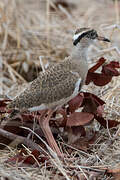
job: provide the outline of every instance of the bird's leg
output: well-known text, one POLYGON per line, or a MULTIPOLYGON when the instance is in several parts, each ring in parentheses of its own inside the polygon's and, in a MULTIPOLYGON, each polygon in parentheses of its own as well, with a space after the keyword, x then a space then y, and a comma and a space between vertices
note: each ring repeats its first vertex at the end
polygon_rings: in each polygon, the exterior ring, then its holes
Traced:
POLYGON ((53 112, 53 110, 49 110, 44 113, 44 118, 42 114, 42 118, 40 118, 39 123, 42 130, 46 138, 49 145, 53 150, 54 151, 56 152, 58 156, 63 157, 63 154, 61 153, 59 148, 54 138, 49 125, 49 121, 51 116, 52 116, 53 112), (46 113, 48 114, 47 117, 45 117, 46 113))

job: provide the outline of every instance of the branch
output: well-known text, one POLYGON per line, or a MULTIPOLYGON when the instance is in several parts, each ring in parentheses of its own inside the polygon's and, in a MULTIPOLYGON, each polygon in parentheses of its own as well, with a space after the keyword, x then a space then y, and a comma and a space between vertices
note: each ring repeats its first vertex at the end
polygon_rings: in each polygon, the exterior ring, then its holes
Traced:
MULTIPOLYGON (((38 150, 38 151, 43 153, 43 152, 42 148, 31 140, 21 136, 19 136, 7 131, 0 128, 0 135, 1 135, 11 140, 16 140, 16 142, 17 144, 22 143, 26 145, 27 146, 29 146, 33 151, 34 149, 38 150)), ((45 151, 44 152, 45 154, 45 151)), ((47 155, 47 152, 46 153, 47 155)))

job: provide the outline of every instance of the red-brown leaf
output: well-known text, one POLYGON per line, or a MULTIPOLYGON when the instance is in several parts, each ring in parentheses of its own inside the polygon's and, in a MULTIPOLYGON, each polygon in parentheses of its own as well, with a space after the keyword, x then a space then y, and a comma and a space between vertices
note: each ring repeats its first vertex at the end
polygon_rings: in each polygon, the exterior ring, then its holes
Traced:
POLYGON ((73 134, 77 136, 79 133, 80 135, 81 136, 85 136, 86 134, 86 132, 84 126, 73 126, 72 128, 71 126, 72 132, 73 134))
POLYGON ((72 126, 76 126, 85 125, 91 121, 93 120, 94 116, 93 114, 84 112, 75 112, 71 114, 69 118, 68 116, 67 125, 67 126, 71 127, 72 126))
POLYGON ((101 72, 106 75, 113 77, 114 76, 119 76, 120 74, 119 72, 117 72, 119 71, 114 68, 110 66, 110 64, 106 65, 105 64, 102 68, 102 71, 101 72))
POLYGON ((97 96, 91 93, 85 92, 84 91, 84 95, 85 99, 83 100, 88 99, 90 99, 96 102, 97 105, 104 105, 106 103, 104 101, 97 96))
POLYGON ((83 93, 81 93, 76 96, 76 97, 71 100, 70 100, 68 104, 69 104, 69 111, 72 113, 82 105, 84 97, 83 93))
MULTIPOLYGON (((102 117, 98 116, 95 115, 95 119, 105 128, 107 128, 107 124, 106 120, 102 117)), ((120 122, 113 120, 108 120, 108 128, 116 127, 116 126, 120 124, 120 122)))
MULTIPOLYGON (((86 151, 89 149, 89 145, 91 144, 95 144, 94 143, 97 137, 96 136, 96 132, 95 134, 94 132, 92 137, 89 136, 85 137, 77 136, 77 140, 76 138, 76 136, 73 131, 73 134, 71 134, 70 138, 73 138, 75 135, 75 137, 72 141, 72 143, 71 141, 70 145, 78 149, 86 151), (73 142, 74 139, 76 140, 74 141, 73 142)), ((76 129, 78 127, 74 127, 76 131, 76 129)), ((76 135, 78 135, 81 133, 79 132, 77 133, 80 133, 76 135)))
POLYGON ((39 162, 43 163, 44 162, 50 158, 48 157, 44 157, 46 156, 39 157, 40 153, 39 151, 35 149, 35 151, 34 149, 30 155, 29 156, 26 150, 25 149, 21 149, 21 151, 14 156, 8 159, 6 162, 14 164, 16 164, 16 162, 21 162, 29 165, 33 164, 32 165, 36 163, 36 161, 39 162))
POLYGON ((8 99, 3 99, 5 100, 0 100, 0 112, 6 112, 6 108, 7 102, 12 101, 8 99))
POLYGON ((120 63, 117 61, 111 61, 108 65, 109 67, 116 68, 120 68, 120 63))
POLYGON ((106 173, 108 174, 112 174, 113 175, 113 179, 116 180, 120 180, 120 168, 118 164, 118 167, 111 169, 107 169, 106 173))
POLYGON ((50 10, 53 11, 58 10, 56 9, 60 7, 58 6, 61 6, 69 10, 69 8, 73 8, 71 9, 75 8, 75 4, 74 4, 71 2, 64 0, 55 0, 54 2, 54 6, 57 8, 54 8, 50 3, 50 10))
POLYGON ((107 169, 107 173, 120 173, 120 167, 116 168, 110 169, 107 169))
POLYGON ((95 65, 89 69, 89 72, 93 72, 97 70, 100 66, 104 64, 106 60, 105 58, 101 57, 95 65))
POLYGON ((104 58, 100 58, 97 63, 97 64, 93 66, 93 67, 88 70, 87 79, 86 77, 86 82, 85 82, 87 86, 90 82, 92 82, 97 86, 103 86, 109 83, 111 80, 113 76, 119 76, 120 74, 116 68, 120 68, 120 64, 119 62, 111 61, 109 64, 103 65, 106 60, 104 58), (101 73, 95 73, 95 72, 101 65, 102 67, 101 73))
POLYGON ((85 98, 84 98, 82 106, 84 107, 82 111, 85 112, 87 112, 95 114, 97 113, 97 114, 100 112, 97 112, 97 108, 100 106, 102 106, 106 103, 105 102, 95 95, 90 93, 85 92, 84 95, 85 98))
POLYGON ((35 150, 32 151, 31 155, 30 155, 24 159, 23 163, 29 164, 33 164, 37 161, 36 160, 39 162, 38 156, 39 158, 40 152, 39 151, 35 149, 35 150))
POLYGON ((27 153, 25 149, 21 149, 19 153, 18 152, 15 156, 8 158, 8 160, 6 162, 14 164, 16 164, 16 162, 20 162, 24 160, 25 156, 22 155, 25 154, 26 156, 27 153))
POLYGON ((63 118, 60 118, 60 122, 61 120, 62 122, 61 126, 64 127, 66 126, 67 120, 67 114, 65 109, 61 108, 57 110, 56 113, 59 114, 63 115, 63 118))
POLYGON ((88 72, 86 80, 85 84, 86 83, 87 86, 90 82, 92 82, 97 86, 103 86, 107 84, 111 81, 112 77, 112 76, 107 75, 102 73, 103 74, 91 72, 88 72))

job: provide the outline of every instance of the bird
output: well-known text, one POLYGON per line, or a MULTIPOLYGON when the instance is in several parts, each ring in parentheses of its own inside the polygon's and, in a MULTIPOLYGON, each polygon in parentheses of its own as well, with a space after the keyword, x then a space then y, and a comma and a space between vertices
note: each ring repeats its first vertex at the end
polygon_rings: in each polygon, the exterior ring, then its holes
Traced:
POLYGON ((7 106, 8 109, 19 109, 20 111, 25 110, 27 110, 31 112, 38 111, 39 111, 43 112, 39 120, 39 124, 49 145, 56 154, 62 158, 63 154, 60 150, 54 138, 49 125, 49 121, 53 113, 56 109, 61 107, 66 104, 72 99, 76 96, 77 96, 85 82, 88 70, 87 53, 88 47, 92 44, 93 44, 95 40, 110 42, 110 40, 104 37, 98 35, 97 31, 95 29, 89 28, 83 27, 85 28, 77 28, 73 36, 73 43, 72 50, 69 56, 64 58, 65 59, 54 65, 49 67, 44 71, 46 72, 40 72, 37 78, 30 83, 28 85, 23 92, 22 92, 10 102, 7 106), (45 115, 47 112, 47 116, 45 115))

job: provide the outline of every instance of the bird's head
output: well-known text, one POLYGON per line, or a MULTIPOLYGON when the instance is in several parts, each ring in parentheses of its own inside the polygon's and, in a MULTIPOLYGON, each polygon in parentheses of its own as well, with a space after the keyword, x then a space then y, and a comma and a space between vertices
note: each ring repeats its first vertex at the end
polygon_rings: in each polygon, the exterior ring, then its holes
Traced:
POLYGON ((98 35, 97 31, 93 29, 87 28, 80 28, 76 30, 74 35, 73 38, 73 45, 76 46, 81 45, 85 47, 87 47, 92 44, 93 44, 95 40, 110 42, 110 40, 104 37, 98 35))

